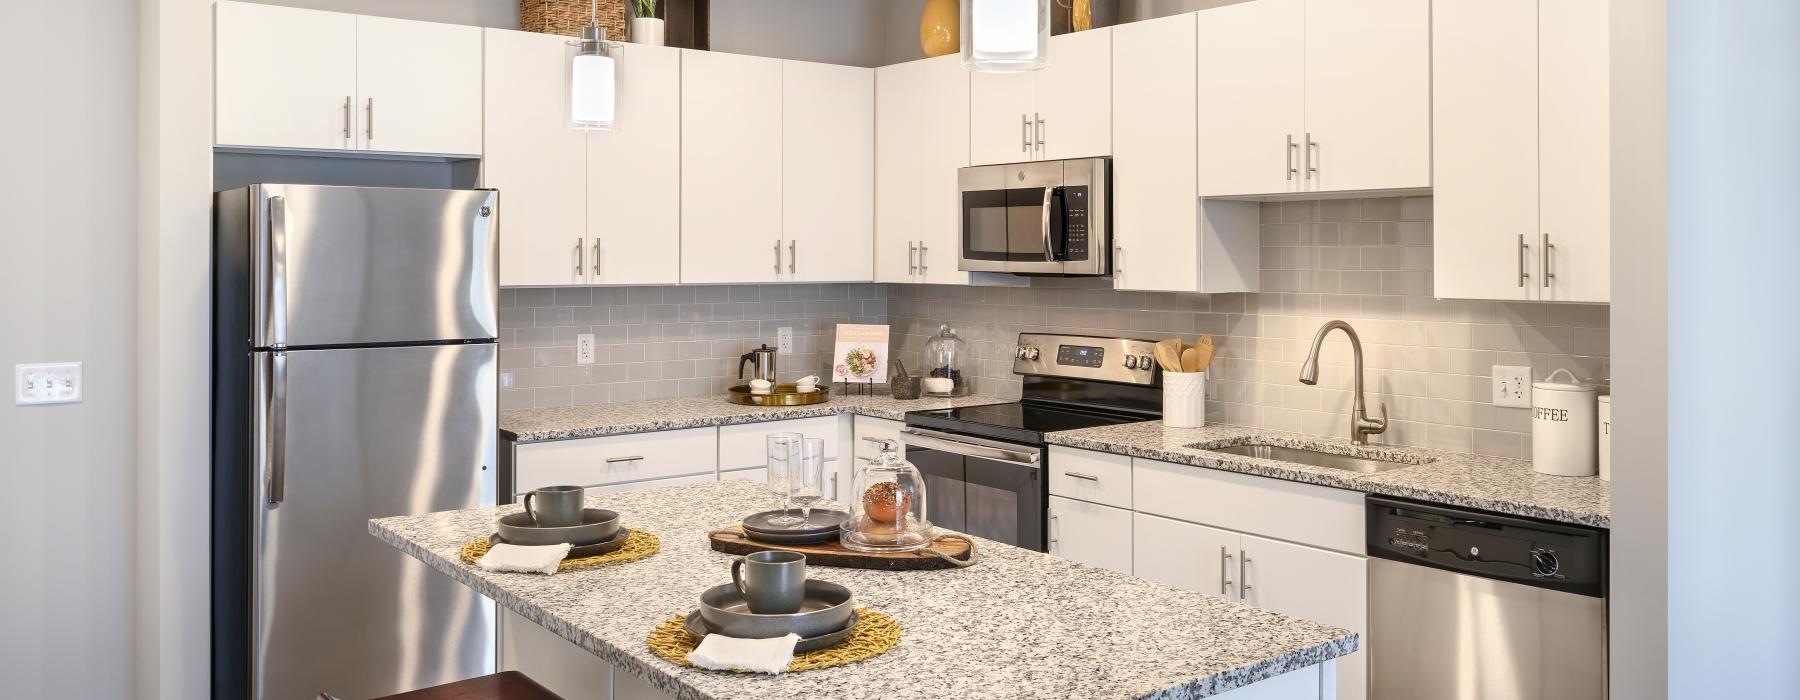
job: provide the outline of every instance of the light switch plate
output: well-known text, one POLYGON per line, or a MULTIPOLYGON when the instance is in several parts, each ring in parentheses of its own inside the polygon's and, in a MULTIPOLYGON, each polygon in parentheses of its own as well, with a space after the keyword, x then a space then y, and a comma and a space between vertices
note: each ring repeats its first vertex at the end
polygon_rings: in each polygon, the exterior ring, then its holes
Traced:
POLYGON ((1531 367, 1492 365, 1493 393, 1492 404, 1498 407, 1515 407, 1528 408, 1531 404, 1531 367))
POLYGON ((778 354, 783 355, 790 355, 794 353, 794 345, 792 327, 778 327, 777 340, 778 354))
POLYGON ((575 364, 580 365, 589 365, 595 363, 595 337, 593 333, 581 333, 576 336, 575 364))
POLYGON ((78 362, 61 363, 23 364, 15 365, 15 405, 33 405, 74 403, 82 401, 83 392, 82 379, 82 364, 78 362))

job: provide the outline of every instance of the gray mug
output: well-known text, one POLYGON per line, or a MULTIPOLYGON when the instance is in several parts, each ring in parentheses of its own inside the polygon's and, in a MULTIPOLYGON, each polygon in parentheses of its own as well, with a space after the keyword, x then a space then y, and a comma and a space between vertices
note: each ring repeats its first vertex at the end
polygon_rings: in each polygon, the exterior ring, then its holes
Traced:
POLYGON ((805 554, 782 551, 762 551, 735 559, 731 568, 733 582, 744 598, 751 614, 791 614, 800 611, 805 595, 806 563, 805 554))
POLYGON ((537 527, 568 527, 582 524, 584 519, 583 505, 584 489, 579 486, 562 485, 539 488, 525 494, 523 507, 537 527))

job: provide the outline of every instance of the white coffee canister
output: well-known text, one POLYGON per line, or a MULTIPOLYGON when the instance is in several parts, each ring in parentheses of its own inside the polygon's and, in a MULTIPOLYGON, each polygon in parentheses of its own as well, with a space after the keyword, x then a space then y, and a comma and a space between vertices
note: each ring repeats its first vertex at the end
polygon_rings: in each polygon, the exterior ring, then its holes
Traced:
POLYGON ((1166 426, 1186 428, 1205 426, 1205 396, 1206 372, 1172 372, 1166 371, 1162 373, 1163 387, 1163 421, 1166 426))
POLYGON ((1533 383, 1532 433, 1533 439, 1533 469, 1539 473, 1561 476, 1592 476, 1596 474, 1597 450, 1597 385, 1579 383, 1567 369, 1558 369, 1544 381, 1533 383), (1557 375, 1568 375, 1568 382, 1555 382, 1557 375))
POLYGON ((1610 466, 1611 459, 1610 440, 1612 402, 1610 394, 1598 397, 1598 447, 1599 461, 1598 474, 1601 479, 1610 482, 1611 471, 1610 466))

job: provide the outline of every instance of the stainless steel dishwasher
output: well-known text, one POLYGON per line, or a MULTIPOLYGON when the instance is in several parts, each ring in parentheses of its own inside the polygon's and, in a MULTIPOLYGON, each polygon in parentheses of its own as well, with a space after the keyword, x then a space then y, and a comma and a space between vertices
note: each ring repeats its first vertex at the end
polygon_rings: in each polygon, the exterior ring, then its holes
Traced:
POLYGON ((1369 636, 1372 700, 1591 700, 1606 697, 1606 531, 1372 496, 1367 499, 1367 544, 1370 578, 1369 636))

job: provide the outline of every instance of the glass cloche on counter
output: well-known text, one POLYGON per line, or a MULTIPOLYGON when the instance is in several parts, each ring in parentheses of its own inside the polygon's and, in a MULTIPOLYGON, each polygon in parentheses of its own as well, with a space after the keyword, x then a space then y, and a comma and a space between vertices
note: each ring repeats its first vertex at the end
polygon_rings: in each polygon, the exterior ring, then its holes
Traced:
POLYGON ((926 342, 923 354, 924 365, 928 372, 921 382, 925 395, 936 397, 964 396, 971 393, 970 378, 966 372, 974 366, 975 360, 968 344, 948 324, 941 326, 939 334, 926 342))
POLYGON ((885 441, 879 456, 858 467, 853 477, 848 519, 841 525, 840 542, 847 549, 866 552, 903 552, 923 549, 932 543, 932 527, 925 516, 927 499, 925 482, 919 470, 901 457, 897 442, 885 441))

